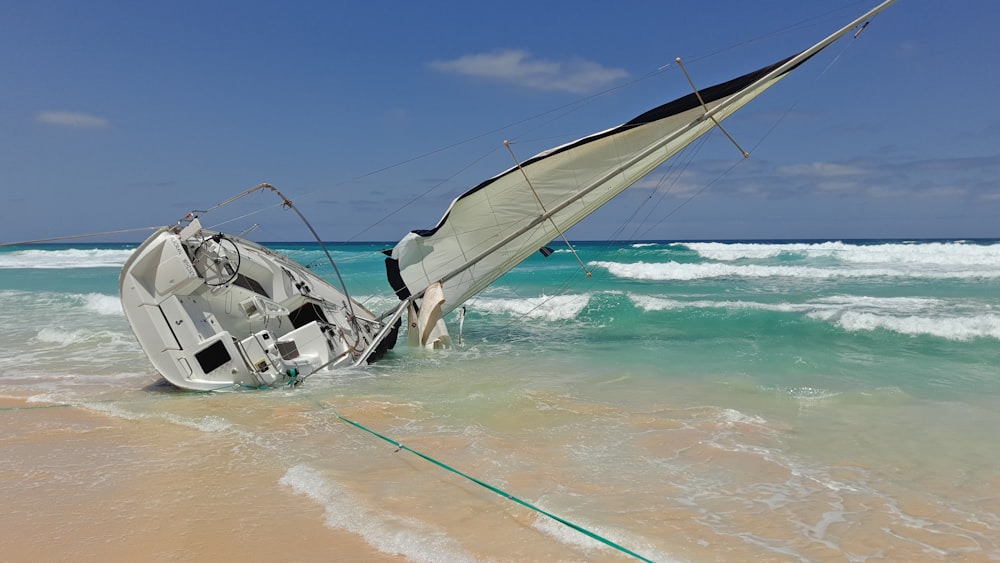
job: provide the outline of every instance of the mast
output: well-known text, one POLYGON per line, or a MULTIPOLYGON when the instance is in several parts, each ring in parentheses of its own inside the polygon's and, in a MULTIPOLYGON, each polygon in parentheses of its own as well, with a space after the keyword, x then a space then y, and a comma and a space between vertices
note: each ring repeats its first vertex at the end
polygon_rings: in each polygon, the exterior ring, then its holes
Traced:
MULTIPOLYGON (((897 0, 886 0, 877 6, 811 47, 794 56, 780 66, 761 78, 758 82, 763 82, 789 72, 851 31, 880 13, 897 0)), ((716 108, 706 114, 705 119, 723 111, 729 106, 743 98, 752 87, 735 94, 716 108)))
POLYGON ((551 222, 557 233, 575 224, 643 177, 683 148, 715 127, 721 121, 775 84, 788 73, 892 4, 896 0, 886 0, 807 49, 778 63, 658 107, 621 126, 598 133, 544 152, 472 189, 456 199, 436 228, 426 231, 414 231, 399 242, 393 252, 410 300, 421 298, 424 287, 440 280, 452 294, 448 299, 448 309, 456 307, 535 251, 549 232, 543 224, 551 222), (533 209, 526 203, 522 211, 515 200, 505 199, 507 206, 496 220, 489 236, 468 231, 472 220, 486 221, 482 199, 509 198, 522 189, 510 175, 519 171, 526 177, 536 171, 549 183, 549 202, 542 204, 537 192, 540 206, 533 209), (486 259, 493 259, 487 269, 472 273, 450 289, 447 282, 466 273, 486 259), (592 168, 585 170, 591 163, 584 160, 593 154, 603 157, 609 167, 599 170, 592 168), (617 154, 625 160, 609 158, 609 144, 628 143, 630 149, 617 154), (581 174, 579 181, 571 177, 567 170, 578 170, 581 174), (535 230, 517 244, 511 245, 535 230))

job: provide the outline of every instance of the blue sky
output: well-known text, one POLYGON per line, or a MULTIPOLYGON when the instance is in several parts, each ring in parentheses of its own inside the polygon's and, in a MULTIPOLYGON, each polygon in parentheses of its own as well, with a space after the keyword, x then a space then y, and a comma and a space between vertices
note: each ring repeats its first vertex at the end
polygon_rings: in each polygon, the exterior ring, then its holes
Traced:
MULTIPOLYGON (((691 90, 672 60, 680 55, 701 88, 776 61, 810 45, 875 5, 875 1, 740 0, 592 2, 110 2, 0 2, 0 102, 0 241, 24 240, 172 223, 192 209, 203 209, 261 182, 272 182, 294 201, 326 240, 397 240, 409 230, 434 226, 454 196, 513 164, 502 143, 507 138, 520 158, 618 123, 691 90)), ((1000 233, 1000 79, 991 42, 1000 16, 997 0, 899 0, 856 39, 837 44, 725 123, 728 130, 753 154, 747 161, 718 133, 682 155, 684 164, 651 176, 569 233, 576 240, 614 238, 669 239, 999 237, 1000 233)), ((261 240, 308 239, 289 212, 273 211, 254 237, 261 240)), ((237 215, 271 200, 259 193, 229 212, 237 215)))

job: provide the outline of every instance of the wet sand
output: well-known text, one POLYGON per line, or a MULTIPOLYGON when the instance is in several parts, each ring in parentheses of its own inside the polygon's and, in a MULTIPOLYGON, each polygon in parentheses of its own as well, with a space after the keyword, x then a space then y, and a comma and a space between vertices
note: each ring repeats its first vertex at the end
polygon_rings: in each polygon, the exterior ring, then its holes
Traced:
POLYGON ((323 526, 323 509, 277 483, 286 469, 234 462, 230 451, 213 455, 211 442, 199 431, 174 425, 156 424, 160 434, 151 440, 148 424, 108 416, 72 407, 48 407, 0 398, 0 446, 4 454, 0 467, 0 494, 5 508, 0 512, 0 542, 3 561, 222 561, 402 561, 403 557, 386 555, 372 548, 357 535, 323 526), (184 467, 177 469, 172 447, 159 447, 167 443, 202 449, 205 455, 185 457, 184 467), (149 467, 150 457, 162 457, 160 470, 135 473, 136 458, 144 458, 142 467, 149 467))
MULTIPOLYGON (((597 542, 334 419, 323 393, 277 392, 207 396, 163 394, 69 407, 0 399, 0 487, 5 509, 0 514, 0 561, 404 561, 627 561, 632 559, 597 542)), ((825 440, 829 455, 789 456, 786 441, 811 430, 712 407, 664 408, 628 413, 557 394, 533 391, 528 405, 513 405, 519 415, 502 419, 476 408, 478 420, 491 420, 490 431, 454 418, 455 406, 444 420, 425 404, 350 393, 352 406, 343 413, 516 494, 658 561, 989 561, 997 556, 994 515, 999 481, 993 463, 984 463, 957 484, 951 462, 939 467, 904 450, 883 447, 874 463, 849 442, 889 444, 906 411, 898 410, 886 437, 871 418, 856 422, 873 434, 837 434, 842 440, 825 440), (601 468, 601 460, 614 464, 615 474, 601 468)))

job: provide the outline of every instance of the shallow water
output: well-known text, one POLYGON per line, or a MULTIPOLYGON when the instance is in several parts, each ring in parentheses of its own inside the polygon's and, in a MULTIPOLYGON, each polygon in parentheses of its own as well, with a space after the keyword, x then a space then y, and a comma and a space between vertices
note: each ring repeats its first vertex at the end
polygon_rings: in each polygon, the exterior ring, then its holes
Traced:
MULTIPOLYGON (((629 560, 617 551, 342 421, 338 414, 654 560, 988 560, 1000 558, 1000 454, 994 430, 999 424, 1000 244, 989 241, 868 241, 859 243, 787 241, 771 243, 580 244, 578 250, 595 274, 588 281, 569 252, 533 257, 469 304, 460 347, 435 353, 399 348, 378 365, 310 379, 296 389, 210 394, 181 393, 161 385, 134 341, 116 301, 117 273, 132 247, 116 245, 44 246, 0 251, 0 397, 27 400, 27 407, 66 404, 81 416, 68 418, 51 408, 2 410, 4 495, 31 525, 71 534, 82 517, 61 510, 27 510, 28 503, 57 503, 110 514, 123 525, 153 514, 228 534, 266 534, 281 526, 220 494, 287 501, 334 533, 348 531, 378 552, 417 561, 506 560, 629 560), (211 491, 211 509, 193 510, 204 491, 211 491)), ((351 244, 334 249, 353 295, 375 311, 392 306, 376 244, 351 244)), ((285 245, 301 263, 315 262, 322 254, 310 244, 285 245)), ((321 537, 288 548, 305 558, 325 553, 321 537)), ((199 547, 191 546, 163 557, 198 555, 199 547)), ((453 338, 458 338, 458 319, 448 318, 453 338)))

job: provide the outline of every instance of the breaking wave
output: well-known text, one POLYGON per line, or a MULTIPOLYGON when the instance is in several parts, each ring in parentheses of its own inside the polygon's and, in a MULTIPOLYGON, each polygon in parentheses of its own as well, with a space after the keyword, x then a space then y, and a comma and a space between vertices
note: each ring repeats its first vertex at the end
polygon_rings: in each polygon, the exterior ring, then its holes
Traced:
POLYGON ((808 318, 829 323, 847 332, 861 332, 884 330, 908 336, 931 336, 953 341, 964 341, 980 338, 1000 339, 1000 315, 982 312, 968 304, 960 304, 941 299, 900 297, 878 298, 859 296, 838 296, 821 298, 802 303, 777 302, 771 303, 748 301, 681 300, 647 295, 630 294, 629 298, 636 307, 645 312, 684 310, 690 308, 701 309, 750 310, 800 314, 808 318))
POLYGON ((834 258, 843 263, 856 264, 908 264, 954 266, 971 266, 980 265, 993 268, 1000 263, 1000 244, 978 244, 955 241, 951 242, 927 242, 918 244, 890 243, 873 245, 853 244, 841 242, 768 244, 768 243, 687 243, 682 245, 698 253, 703 258, 720 261, 755 260, 774 258, 782 255, 809 258, 834 258))
POLYGON ((119 298, 114 296, 96 293, 92 293, 80 296, 85 310, 102 315, 117 316, 122 316, 123 312, 119 298))
POLYGON ((63 269, 86 268, 121 268, 133 251, 128 249, 78 249, 44 250, 32 249, 0 254, 0 269, 63 269))
POLYGON ((588 304, 590 300, 590 294, 573 294, 575 295, 544 296, 514 299, 508 298, 489 298, 479 297, 470 301, 468 306, 479 312, 490 314, 512 314, 524 317, 549 321, 557 321, 575 318, 588 304))
POLYGON ((1000 260, 990 269, 948 270, 916 269, 902 265, 887 265, 881 267, 850 269, 803 266, 762 265, 738 265, 719 263, 697 263, 693 264, 673 262, 659 263, 641 262, 627 263, 604 261, 589 262, 591 266, 603 268, 616 277, 646 281, 686 281, 719 278, 777 278, 824 279, 905 277, 910 278, 955 279, 1000 278, 1000 260))
POLYGON ((323 507, 326 524, 332 528, 343 529, 362 536, 368 544, 384 553, 403 556, 410 560, 424 562, 475 561, 457 542, 427 524, 410 519, 386 514, 366 507, 363 502, 344 487, 323 477, 319 472, 305 465, 296 465, 288 470, 279 482, 323 507))

